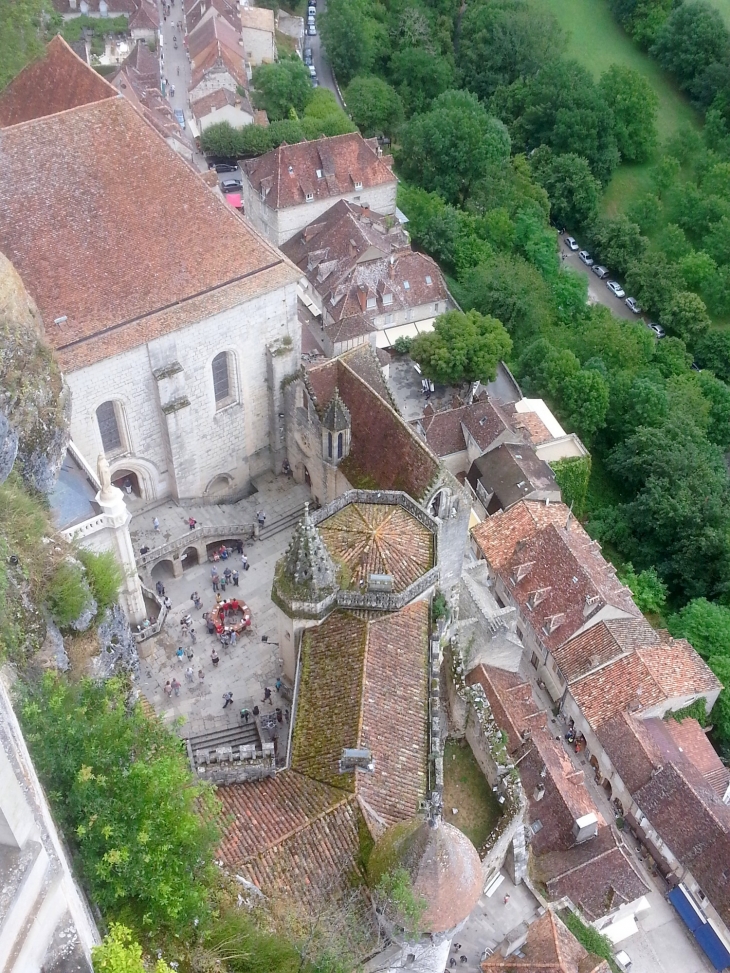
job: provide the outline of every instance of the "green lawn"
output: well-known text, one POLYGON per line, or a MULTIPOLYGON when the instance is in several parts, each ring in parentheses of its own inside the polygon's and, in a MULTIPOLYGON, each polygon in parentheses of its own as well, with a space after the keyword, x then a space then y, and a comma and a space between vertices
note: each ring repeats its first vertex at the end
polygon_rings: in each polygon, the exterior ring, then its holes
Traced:
POLYGON ((501 808, 469 745, 465 740, 460 741, 448 740, 445 746, 444 759, 444 819, 466 834, 478 850, 484 844, 501 814, 501 808), (453 814, 453 808, 458 809, 458 814, 453 814))
MULTIPOLYGON (((612 63, 632 67, 646 77, 660 98, 657 126, 660 141, 665 139, 686 123, 699 124, 699 117, 686 98, 673 84, 665 74, 624 32, 615 21, 605 0, 539 0, 551 10, 562 27, 570 36, 567 54, 582 63, 598 78, 612 63)), ((726 6, 730 11, 730 0, 714 0, 717 7, 726 6)))

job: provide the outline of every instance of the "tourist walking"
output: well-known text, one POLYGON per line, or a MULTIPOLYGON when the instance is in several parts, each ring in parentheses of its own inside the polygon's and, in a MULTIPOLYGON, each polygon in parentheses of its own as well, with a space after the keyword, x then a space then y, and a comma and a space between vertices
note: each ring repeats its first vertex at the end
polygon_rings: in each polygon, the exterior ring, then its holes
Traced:
POLYGON ((275 684, 275 688, 277 692, 277 694, 280 694, 283 683, 281 677, 277 677, 275 684))
POLYGON ((161 599, 165 594, 165 589, 163 584, 159 579, 156 583, 156 590, 157 594, 161 599))
POLYGON ((205 675, 202 669, 198 669, 198 676, 199 682, 201 685, 204 681, 205 677, 205 675))
POLYGON ((242 563, 242 566, 244 571, 248 571, 249 569, 249 564, 247 556, 245 553, 242 553, 241 559, 242 563))
POLYGON ((170 697, 171 697, 172 693, 172 686, 170 680, 168 680, 165 685, 164 688, 165 693, 170 697))
POLYGON ((216 570, 214 568, 211 573, 212 587, 214 592, 219 592, 219 576, 216 570))
POLYGON ((239 586, 239 574, 237 570, 233 570, 232 575, 232 579, 234 587, 235 586, 239 586))
POLYGON ((214 646, 211 652, 211 660, 214 667, 218 666, 220 658, 214 646))
POLYGON ((175 695, 179 697, 181 685, 179 681, 175 678, 172 679, 171 685, 175 695))
POLYGON ((181 645, 177 650, 176 655, 179 663, 182 664, 184 659, 185 655, 184 649, 181 645))
POLYGON ((153 527, 156 533, 160 531, 160 526, 159 519, 155 516, 153 520, 153 527))
POLYGON ((243 722, 247 724, 249 723, 250 713, 248 709, 244 707, 240 712, 240 717, 243 722))
POLYGON ((194 680, 194 671, 192 666, 188 666, 185 671, 185 677, 187 682, 192 683, 194 680))
POLYGON ((235 645, 237 641, 237 632, 233 628, 230 633, 230 637, 229 641, 231 646, 235 646, 235 645))
POLYGON ((257 517, 260 530, 265 526, 266 514, 263 510, 257 512, 257 517))
POLYGON ((188 520, 189 530, 194 530, 197 524, 197 521, 192 517, 191 516, 188 520))
POLYGON ((264 697, 261 702, 267 702, 271 705, 274 705, 271 698, 272 694, 270 687, 264 687, 264 697))
POLYGON ((223 695, 224 702, 223 706, 224 710, 227 706, 232 704, 233 700, 233 692, 228 692, 223 695))

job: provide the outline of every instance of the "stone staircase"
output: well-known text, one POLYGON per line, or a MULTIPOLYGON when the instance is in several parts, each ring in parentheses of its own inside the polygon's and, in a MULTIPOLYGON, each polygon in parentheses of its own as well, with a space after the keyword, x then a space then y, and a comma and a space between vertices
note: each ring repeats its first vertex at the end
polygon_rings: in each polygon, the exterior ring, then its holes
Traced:
POLYGON ((226 727, 189 737, 187 742, 193 755, 199 750, 206 750, 212 753, 220 747, 230 747, 234 748, 247 745, 255 745, 257 750, 261 750, 261 741, 255 721, 251 717, 251 722, 226 727))

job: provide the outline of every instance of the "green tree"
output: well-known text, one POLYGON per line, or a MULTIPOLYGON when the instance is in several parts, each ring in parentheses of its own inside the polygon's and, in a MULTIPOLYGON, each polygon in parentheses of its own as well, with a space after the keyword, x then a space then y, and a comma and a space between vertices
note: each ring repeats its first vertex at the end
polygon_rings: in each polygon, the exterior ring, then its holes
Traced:
POLYGON ((414 339, 411 349, 411 357, 420 365, 425 376, 440 384, 453 385, 480 380, 486 382, 493 380, 498 362, 510 354, 512 342, 501 322, 491 317, 482 315, 475 311, 464 312, 453 310, 437 317, 432 332, 420 335, 414 339))
POLYGON ((691 292, 679 291, 672 298, 662 311, 660 320, 663 326, 670 332, 679 337, 687 343, 692 343, 707 332, 711 323, 703 300, 697 295, 691 292))
POLYGON ((377 53, 377 35, 376 26, 370 17, 371 6, 363 0, 330 0, 325 11, 318 18, 321 38, 329 61, 340 83, 346 85, 356 74, 369 72, 373 66, 377 53))
POLYGON ((707 436, 710 441, 725 449, 730 446, 730 387, 709 372, 704 372, 694 375, 703 396, 710 405, 707 429, 707 436))
POLYGON ((109 932, 100 946, 92 947, 92 957, 94 973, 146 973, 150 970, 154 973, 172 973, 172 968, 160 958, 152 967, 146 966, 143 961, 141 946, 136 942, 130 929, 123 925, 116 923, 112 923, 109 932))
POLYGON ((562 154, 554 155, 546 146, 535 151, 531 161, 536 180, 546 191, 550 200, 552 220, 559 226, 575 228, 584 227, 593 223, 596 218, 601 191, 600 182, 593 176, 588 161, 573 154, 562 154))
POLYGON ((637 71, 631 68, 614 64, 601 76, 599 84, 605 100, 614 115, 614 129, 618 149, 623 161, 640 162, 647 159, 656 145, 656 121, 659 99, 649 81, 637 71))
POLYGON ((619 578, 631 591, 637 605, 643 613, 661 614, 665 607, 667 594, 667 586, 662 581, 653 567, 637 573, 629 561, 619 573, 619 578))
POLYGON ((59 18, 55 16, 50 0, 10 0, 0 4, 0 90, 6 86, 27 63, 42 56, 45 44, 49 37, 51 30, 57 26, 59 18))
POLYGON ((682 3, 674 8, 658 32, 651 52, 665 69, 675 76, 683 88, 690 90, 695 79, 714 63, 722 62, 727 57, 730 39, 722 17, 715 7, 700 0, 682 3))
POLYGON ((678 269, 685 289, 697 292, 703 291, 712 280, 717 270, 715 262, 706 252, 692 250, 679 260, 678 269))
POLYGON ((724 331, 710 331, 699 339, 695 346, 695 356, 698 363, 702 368, 711 370, 720 379, 725 382, 730 382, 730 332, 724 331))
POLYGON ((552 13, 524 0, 493 0, 489 3, 467 4, 462 18, 457 56, 457 66, 464 86, 484 100, 488 100, 499 86, 507 86, 519 79, 533 76, 546 64, 560 55, 565 48, 567 39, 552 13))
POLYGON ((662 382, 645 375, 636 376, 629 370, 613 376, 610 389, 610 405, 607 421, 607 434, 611 446, 629 437, 641 426, 658 426, 663 424, 669 412, 668 396, 662 382))
POLYGON ((670 304, 677 290, 677 276, 675 268, 669 263, 663 255, 655 253, 645 253, 630 264, 626 273, 626 283, 628 292, 634 295, 646 311, 659 314, 670 304))
POLYGON ((591 444, 597 432, 604 427, 609 403, 609 389, 607 381, 597 370, 583 369, 569 378, 562 389, 562 405, 567 421, 579 434, 586 444, 591 444))
POLYGON ((627 208, 627 214, 629 219, 633 222, 639 225, 643 232, 649 232, 656 227, 659 222, 662 211, 662 204, 657 195, 651 193, 647 193, 637 197, 627 208))
POLYGON ((422 48, 409 47, 398 51, 391 58, 389 69, 390 79, 401 97, 407 117, 428 111, 436 98, 445 91, 453 87, 454 73, 452 65, 446 57, 434 54, 422 48))
POLYGON ((510 85, 496 90, 491 102, 491 109, 508 127, 514 148, 528 153, 542 145, 548 146, 557 155, 572 154, 587 160, 594 175, 605 185, 620 160, 615 136, 613 115, 601 91, 586 68, 572 60, 558 59, 549 63, 533 77, 521 78, 510 85))
POLYGON ((730 657, 730 608, 702 597, 693 599, 676 614, 671 615, 667 620, 667 626, 672 636, 686 638, 706 661, 712 657, 730 657))
POLYGON ((642 260, 648 247, 648 239, 642 235, 640 227, 623 214, 612 217, 605 217, 597 220, 592 229, 593 246, 602 261, 618 274, 625 275, 633 262, 642 260))
POLYGON ((571 506, 576 516, 581 517, 584 513, 591 471, 591 457, 589 455, 582 457, 571 457, 551 463, 557 483, 560 488, 563 502, 571 506))
POLYGON ((275 64, 263 64, 254 68, 252 82, 255 89, 254 101, 257 108, 265 110, 270 120, 274 121, 290 118, 293 109, 298 116, 302 114, 313 95, 313 91, 308 69, 295 54, 288 58, 284 58, 275 64))
POLYGON ((344 92, 345 100, 354 121, 364 136, 369 137, 379 135, 392 134, 403 120, 404 115, 402 102, 396 90, 379 77, 359 75, 352 80, 344 92))
POLYGON ((656 344, 653 364, 664 378, 669 378, 674 375, 680 375, 686 373, 692 364, 692 356, 687 352, 685 342, 678 338, 668 337, 656 344))
POLYGON ((188 936, 195 917, 202 920, 207 910, 207 874, 219 835, 216 822, 217 804, 209 787, 193 779, 180 740, 129 700, 129 688, 119 677, 100 684, 87 680, 72 685, 59 676, 47 674, 37 685, 24 687, 19 716, 37 769, 61 825, 78 854, 81 874, 98 906, 111 918, 122 918, 137 931, 149 927, 162 937, 166 931, 188 936))
POLYGON ((542 323, 550 319, 552 310, 550 291, 538 270, 520 256, 511 254, 495 254, 490 259, 474 268, 464 276, 460 293, 462 305, 474 308, 482 314, 494 316, 502 322, 514 339, 519 334, 521 345, 532 335, 537 333, 542 323))
POLYGON ((402 130, 399 158, 403 177, 421 185, 426 190, 439 192, 448 202, 463 202, 468 198, 471 186, 487 172, 490 167, 504 165, 509 157, 510 146, 508 134, 502 123, 489 115, 474 95, 468 92, 451 90, 441 94, 433 103, 431 110, 425 114, 413 116, 402 130))

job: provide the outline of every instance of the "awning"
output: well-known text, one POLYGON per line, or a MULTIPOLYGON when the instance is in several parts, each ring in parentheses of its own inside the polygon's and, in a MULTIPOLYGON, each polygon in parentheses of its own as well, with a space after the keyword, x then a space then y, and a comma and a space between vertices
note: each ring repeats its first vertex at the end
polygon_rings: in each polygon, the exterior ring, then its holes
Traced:
POLYGON ((687 926, 717 971, 723 971, 730 963, 730 952, 718 933, 696 903, 684 884, 680 883, 676 888, 670 890, 668 897, 687 926))
POLYGON ((241 209, 243 206, 241 193, 226 193, 226 199, 229 204, 235 208, 241 209))
POLYGON ((382 347, 386 347, 393 344, 399 338, 403 337, 412 338, 416 338, 419 333, 418 329, 415 323, 410 323, 394 327, 386 328, 384 332, 388 339, 387 344, 378 346, 382 347))

